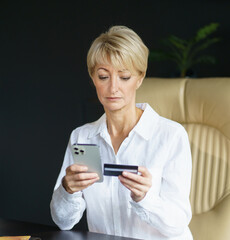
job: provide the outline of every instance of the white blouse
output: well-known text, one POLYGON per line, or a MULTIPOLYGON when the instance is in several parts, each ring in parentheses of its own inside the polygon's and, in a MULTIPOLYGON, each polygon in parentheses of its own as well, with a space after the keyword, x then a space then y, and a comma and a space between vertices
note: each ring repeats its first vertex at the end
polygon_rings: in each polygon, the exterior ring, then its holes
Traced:
POLYGON ((164 118, 158 115, 147 103, 136 105, 144 111, 138 123, 132 130, 129 135, 122 143, 116 155, 112 146, 110 137, 107 130, 105 113, 100 119, 95 122, 86 124, 74 130, 71 135, 69 144, 67 148, 64 160, 53 194, 51 204, 51 214, 54 221, 61 229, 68 230, 78 223, 86 207, 87 209, 87 219, 89 231, 133 238, 148 240, 160 239, 175 240, 191 240, 192 236, 188 226, 191 219, 191 211, 189 199, 192 166, 191 159, 190 147, 186 131, 181 125, 175 122, 164 118), (96 183, 81 192, 70 194, 66 192, 61 183, 62 178, 65 174, 65 169, 74 162, 71 154, 70 147, 74 143, 82 143, 95 144, 99 145, 103 163, 112 163, 138 165, 147 167, 152 175, 152 187, 143 200, 137 203, 132 200, 130 196, 130 191, 121 184, 117 177, 104 176, 104 181, 101 183, 96 183))

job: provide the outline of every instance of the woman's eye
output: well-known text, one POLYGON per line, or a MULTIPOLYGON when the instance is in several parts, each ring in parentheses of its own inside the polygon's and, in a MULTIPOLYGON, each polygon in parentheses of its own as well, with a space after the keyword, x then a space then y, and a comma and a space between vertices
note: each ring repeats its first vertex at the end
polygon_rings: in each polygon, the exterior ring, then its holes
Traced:
POLYGON ((126 81, 130 79, 132 77, 121 77, 122 80, 126 81))
POLYGON ((105 80, 109 77, 107 76, 99 76, 99 79, 101 80, 105 80))

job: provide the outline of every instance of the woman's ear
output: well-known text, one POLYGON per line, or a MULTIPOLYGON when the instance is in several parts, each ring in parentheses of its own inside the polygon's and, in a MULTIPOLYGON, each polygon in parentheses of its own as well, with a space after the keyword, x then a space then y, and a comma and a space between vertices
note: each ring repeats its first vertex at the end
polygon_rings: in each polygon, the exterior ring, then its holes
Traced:
POLYGON ((137 82, 136 89, 138 89, 141 85, 145 77, 145 74, 141 74, 140 77, 137 82))

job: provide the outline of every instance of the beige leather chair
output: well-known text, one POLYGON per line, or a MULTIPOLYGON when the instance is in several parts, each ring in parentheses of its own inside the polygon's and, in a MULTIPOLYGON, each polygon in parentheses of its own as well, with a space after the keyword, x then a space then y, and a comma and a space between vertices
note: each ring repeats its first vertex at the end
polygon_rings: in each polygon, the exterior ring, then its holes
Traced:
POLYGON ((184 126, 188 133, 190 141, 193 161, 193 166, 192 181, 190 199, 193 213, 193 217, 190 226, 192 232, 195 240, 230 240, 230 78, 214 78, 192 79, 170 79, 146 78, 137 93, 137 102, 148 102, 160 115, 178 122, 184 126))

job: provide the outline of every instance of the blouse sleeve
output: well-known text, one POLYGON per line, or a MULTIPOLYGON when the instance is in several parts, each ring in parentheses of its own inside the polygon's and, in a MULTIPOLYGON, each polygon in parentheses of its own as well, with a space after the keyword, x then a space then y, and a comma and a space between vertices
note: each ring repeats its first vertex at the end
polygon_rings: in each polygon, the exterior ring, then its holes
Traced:
POLYGON ((167 158, 165 165, 162 171, 159 183, 155 182, 153 177, 152 187, 143 200, 137 203, 132 200, 131 204, 134 210, 139 216, 143 220, 150 224, 162 234, 168 237, 174 237, 182 234, 185 229, 188 225, 191 219, 191 209, 189 200, 191 176, 192 165, 190 147, 187 134, 183 127, 174 135, 167 150, 168 151, 167 158), (160 184, 160 189, 157 194, 154 190, 154 184, 160 184))
POLYGON ((82 192, 77 192, 73 194, 70 194, 63 188, 62 183, 62 179, 65 175, 66 171, 66 169, 69 165, 73 164, 73 161, 69 146, 69 143, 65 154, 65 155, 63 164, 59 175, 56 183, 52 197, 51 204, 50 202, 51 215, 53 220, 61 230, 69 230, 73 228, 73 226, 79 222, 81 218, 86 207, 85 201, 82 196, 82 192))

